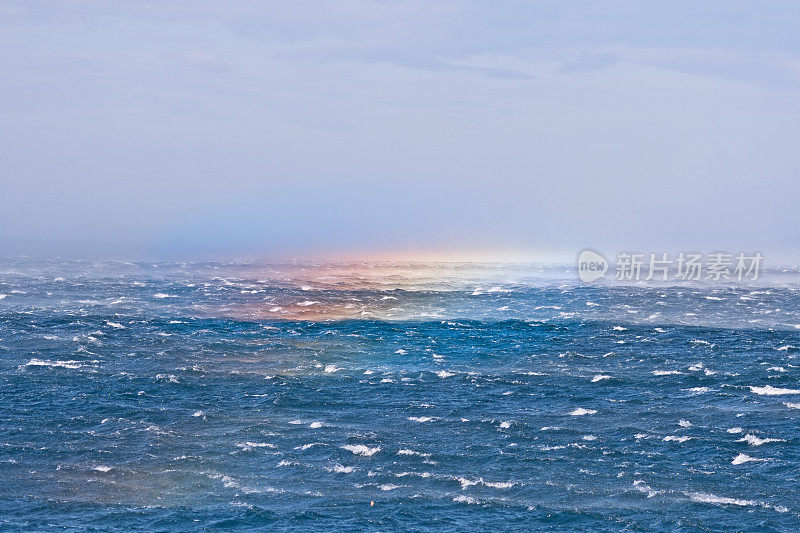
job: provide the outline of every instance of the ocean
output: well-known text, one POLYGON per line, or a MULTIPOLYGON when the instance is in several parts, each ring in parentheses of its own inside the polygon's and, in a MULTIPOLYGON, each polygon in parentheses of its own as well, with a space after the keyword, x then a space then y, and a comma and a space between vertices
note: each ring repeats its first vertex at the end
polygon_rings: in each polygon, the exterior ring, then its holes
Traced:
POLYGON ((800 531, 800 287, 797 270, 769 270, 756 282, 647 283, 579 282, 574 267, 563 265, 407 263, 229 263, 103 262, 19 259, 0 262, 0 531, 115 531, 273 530, 418 531, 521 530, 564 531, 800 531))

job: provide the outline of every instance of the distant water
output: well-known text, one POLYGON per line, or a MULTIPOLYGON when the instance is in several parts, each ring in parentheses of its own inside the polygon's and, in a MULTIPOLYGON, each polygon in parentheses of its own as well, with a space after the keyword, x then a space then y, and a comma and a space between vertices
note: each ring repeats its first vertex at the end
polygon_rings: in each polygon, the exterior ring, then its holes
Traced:
POLYGON ((290 530, 482 530, 619 531, 800 530, 800 273, 771 271, 757 284, 581 285, 568 267, 493 265, 307 265, 116 263, 3 261, 0 272, 0 530, 198 530, 207 528, 290 530))

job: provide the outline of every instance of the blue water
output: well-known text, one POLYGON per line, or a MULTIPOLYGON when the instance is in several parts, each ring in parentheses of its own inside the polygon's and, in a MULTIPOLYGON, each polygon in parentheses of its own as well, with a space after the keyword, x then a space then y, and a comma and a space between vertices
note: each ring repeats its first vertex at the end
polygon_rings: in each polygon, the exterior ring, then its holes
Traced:
POLYGON ((558 531, 797 531, 800 527, 800 289, 795 272, 776 272, 755 284, 642 285, 580 285, 565 267, 503 266, 365 266, 47 262, 26 260, 0 262, 0 451, 0 530, 283 530, 448 531, 510 529, 558 531))

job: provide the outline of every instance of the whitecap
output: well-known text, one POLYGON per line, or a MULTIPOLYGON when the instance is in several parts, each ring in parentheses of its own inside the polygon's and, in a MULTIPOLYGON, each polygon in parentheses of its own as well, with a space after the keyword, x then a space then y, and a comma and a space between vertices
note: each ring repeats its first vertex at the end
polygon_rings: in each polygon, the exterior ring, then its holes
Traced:
POLYGON ((785 439, 769 438, 763 438, 763 439, 751 434, 746 434, 743 438, 739 439, 739 442, 746 442, 753 446, 759 446, 763 444, 774 442, 785 442, 785 439))
POLYGON ((641 480, 634 480, 633 485, 636 489, 641 492, 646 493, 648 498, 651 498, 661 493, 663 491, 654 490, 643 481, 641 480))
POLYGON ((569 413, 572 417, 573 416, 592 415, 597 413, 597 410, 591 409, 587 409, 579 407, 569 413))
POLYGON ((313 429, 317 429, 322 427, 323 426, 322 422, 316 421, 309 424, 309 428, 313 429))
POLYGON ((769 385, 767 385, 762 387, 752 386, 749 387, 752 393, 760 395, 783 395, 800 394, 800 390, 798 389, 779 388, 769 385))
POLYGON ((676 370, 655 370, 651 373, 656 376, 677 375, 682 374, 682 373, 676 370))
POLYGON ((612 376, 601 374, 596 374, 591 380, 593 383, 601 381, 606 379, 610 379, 611 377, 612 376))
POLYGON ((399 456, 400 455, 412 455, 424 457, 430 457, 431 455, 432 454, 419 452, 409 449, 401 449, 397 452, 399 456))
POLYGON ((445 378, 450 377, 455 375, 456 374, 443 370, 436 372, 436 375, 441 378, 445 378))
POLYGON ((407 417, 407 420, 414 422, 419 422, 419 423, 432 421, 435 418, 427 416, 420 417, 410 416, 411 417, 407 417))
POLYGON ((787 507, 779 505, 773 505, 768 503, 742 499, 726 497, 716 495, 708 493, 685 493, 693 502, 703 503, 725 505, 748 506, 758 506, 767 509, 772 509, 780 513, 789 512, 787 507))
POLYGON ((720 504, 744 506, 751 506, 756 505, 756 502, 749 500, 739 499, 727 497, 723 497, 711 494, 703 493, 687 493, 691 500, 700 503, 707 503, 720 504))
POLYGON ((277 448, 277 446, 271 443, 253 442, 248 441, 242 444, 236 444, 236 446, 241 448, 243 452, 244 451, 250 451, 256 448, 277 448))
POLYGON ((347 445, 340 447, 343 449, 351 452, 354 454, 369 457, 380 451, 382 449, 379 447, 369 447, 362 444, 356 445, 347 445))
POLYGON ((482 482, 482 479, 472 480, 462 477, 456 477, 458 478, 454 478, 461 484, 462 491, 463 490, 469 487, 469 486, 476 485, 482 482))
POLYGON ((732 460, 731 465, 738 465, 754 461, 762 461, 765 459, 760 459, 754 458, 744 453, 740 453, 732 460))
POLYGON ((685 436, 676 436, 671 435, 664 437, 662 440, 666 442, 677 442, 682 443, 687 441, 691 439, 693 437, 685 436))
POLYGON ((395 477, 402 478, 402 477, 411 476, 415 476, 423 478, 428 478, 432 477, 432 474, 428 472, 402 472, 395 474, 395 477))
POLYGON ((53 361, 46 360, 42 360, 34 358, 23 366, 34 366, 57 367, 65 368, 70 369, 80 369, 83 365, 80 361, 68 360, 63 361, 59 360, 53 361))
POLYGON ((488 487, 502 489, 513 487, 516 484, 513 482, 485 482, 484 480, 483 484, 488 487))

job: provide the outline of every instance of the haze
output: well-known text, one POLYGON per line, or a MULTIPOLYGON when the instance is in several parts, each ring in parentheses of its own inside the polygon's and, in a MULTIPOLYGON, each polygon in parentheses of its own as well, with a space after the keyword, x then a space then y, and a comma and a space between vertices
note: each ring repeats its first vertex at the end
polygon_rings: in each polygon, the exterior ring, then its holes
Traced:
POLYGON ((424 2, 420 1, 230 2, 42 2, 26 0, 0 4, 0 254, 105 256, 278 256, 337 252, 368 253, 397 250, 576 250, 588 246, 613 250, 719 249, 795 253, 800 243, 800 149, 800 2, 424 2))

